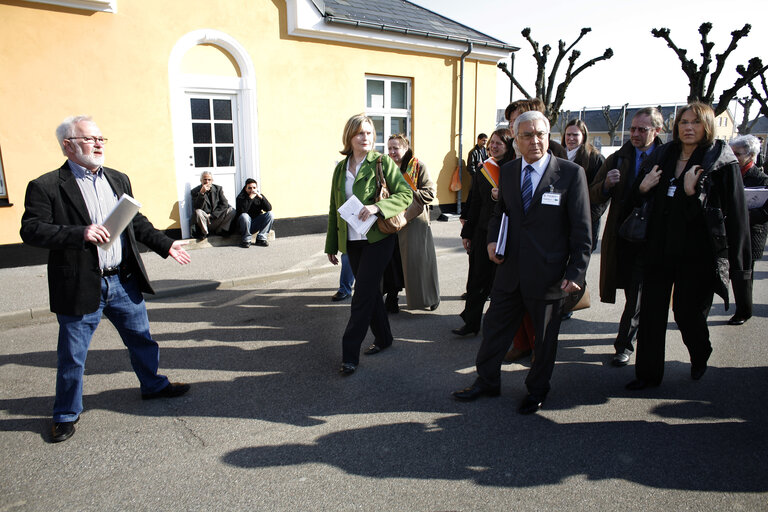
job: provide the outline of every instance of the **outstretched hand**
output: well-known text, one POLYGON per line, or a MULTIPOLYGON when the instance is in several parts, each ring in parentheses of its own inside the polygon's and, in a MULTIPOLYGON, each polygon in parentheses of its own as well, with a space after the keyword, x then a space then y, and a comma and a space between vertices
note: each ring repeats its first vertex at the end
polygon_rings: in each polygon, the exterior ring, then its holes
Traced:
POLYGON ((169 250, 169 254, 174 260, 183 265, 191 262, 191 258, 183 246, 189 242, 183 241, 178 240, 174 242, 169 250))

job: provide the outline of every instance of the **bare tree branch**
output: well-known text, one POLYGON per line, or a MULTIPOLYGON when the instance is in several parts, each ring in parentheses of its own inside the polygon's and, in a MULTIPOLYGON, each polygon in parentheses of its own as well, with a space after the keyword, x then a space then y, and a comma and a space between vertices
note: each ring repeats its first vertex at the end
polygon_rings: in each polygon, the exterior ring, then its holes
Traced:
POLYGON ((522 86, 516 79, 509 70, 505 62, 501 62, 496 66, 500 69, 506 74, 513 84, 528 100, 531 96, 522 86))
POLYGON ((740 89, 750 83, 754 78, 768 70, 768 65, 763 66, 761 59, 756 57, 749 61, 749 65, 746 69, 741 65, 737 66, 736 70, 742 77, 737 79, 732 87, 723 91, 718 100, 715 110, 717 116, 726 110, 730 102, 737 94, 740 89))
POLYGON ((724 67, 725 61, 736 48, 739 41, 748 35, 752 26, 746 23, 742 29, 731 32, 732 38, 727 50, 721 54, 716 55, 717 65, 715 70, 710 77, 709 85, 707 86, 706 97, 714 101, 714 95, 715 85, 724 67))

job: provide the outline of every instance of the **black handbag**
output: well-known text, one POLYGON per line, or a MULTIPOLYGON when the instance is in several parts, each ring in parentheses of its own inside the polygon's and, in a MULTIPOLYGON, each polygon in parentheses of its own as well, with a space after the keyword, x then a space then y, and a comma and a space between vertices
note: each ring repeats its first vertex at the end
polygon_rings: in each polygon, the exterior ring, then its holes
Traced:
POLYGON ((652 200, 646 200, 639 206, 634 208, 630 215, 624 221, 619 228, 618 233, 620 237, 632 243, 642 243, 646 241, 647 235, 649 216, 651 210, 652 200))

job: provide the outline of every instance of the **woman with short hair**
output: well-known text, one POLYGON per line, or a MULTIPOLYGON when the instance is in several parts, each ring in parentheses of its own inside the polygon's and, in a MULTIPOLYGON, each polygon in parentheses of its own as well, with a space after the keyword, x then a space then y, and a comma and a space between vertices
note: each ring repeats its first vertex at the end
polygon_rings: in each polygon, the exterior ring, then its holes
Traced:
POLYGON ((392 255, 396 238, 380 231, 376 223, 365 233, 360 233, 346 223, 337 210, 354 195, 363 205, 358 214, 358 218, 364 221, 375 215, 385 219, 393 217, 404 210, 412 201, 412 192, 393 160, 373 150, 375 131, 373 123, 365 114, 357 114, 348 120, 344 129, 342 154, 346 157, 336 167, 333 174, 325 249, 329 261, 335 265, 339 263, 337 252, 347 253, 356 282, 351 304, 350 317, 342 339, 343 352, 340 373, 347 375, 354 373, 358 365, 360 348, 369 328, 375 337, 374 343, 366 350, 366 354, 374 354, 389 347, 393 339, 387 315, 379 288, 384 270, 392 255), (391 196, 376 203, 377 185, 377 168, 379 164, 391 196))

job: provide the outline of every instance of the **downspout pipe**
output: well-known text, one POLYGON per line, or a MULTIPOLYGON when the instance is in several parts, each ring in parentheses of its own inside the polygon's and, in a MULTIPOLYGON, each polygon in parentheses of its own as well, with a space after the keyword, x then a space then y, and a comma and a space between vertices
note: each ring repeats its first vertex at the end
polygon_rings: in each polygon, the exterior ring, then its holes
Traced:
MULTIPOLYGON (((466 57, 473 51, 473 43, 468 41, 468 49, 461 55, 460 62, 460 102, 459 106, 458 155, 458 161, 459 183, 461 184, 463 165, 463 143, 463 113, 464 107, 463 103, 464 85, 464 65, 466 57)), ((457 193, 457 214, 461 215, 461 197, 462 199, 461 188, 457 193)))

